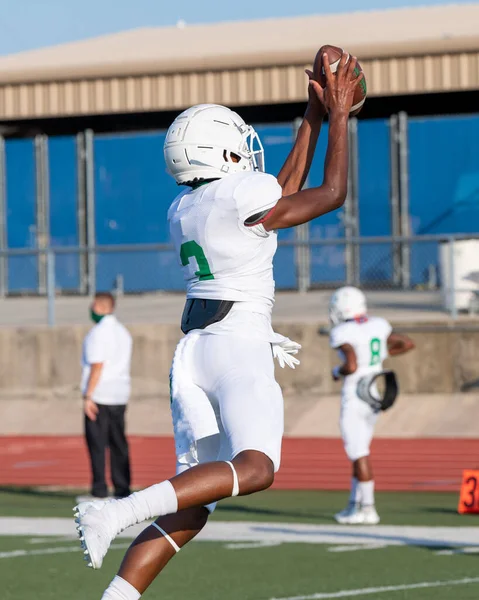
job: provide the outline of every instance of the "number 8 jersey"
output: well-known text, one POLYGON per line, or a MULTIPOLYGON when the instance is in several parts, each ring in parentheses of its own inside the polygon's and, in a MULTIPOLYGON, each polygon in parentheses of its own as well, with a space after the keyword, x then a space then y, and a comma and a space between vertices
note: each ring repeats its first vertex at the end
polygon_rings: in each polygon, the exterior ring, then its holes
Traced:
POLYGON ((342 393, 344 398, 356 395, 357 384, 361 377, 373 373, 382 371, 383 361, 388 357, 387 342, 392 331, 392 327, 387 320, 379 317, 371 317, 358 321, 352 320, 341 323, 332 329, 330 335, 330 344, 333 349, 338 349, 342 359, 344 358, 339 348, 344 345, 348 344, 354 349, 357 361, 357 371, 344 378, 342 393))
POLYGON ((282 189, 275 177, 261 172, 248 172, 229 175, 224 178, 200 185, 195 189, 188 188, 177 197, 170 207, 168 215, 171 236, 183 271, 187 289, 187 298, 199 298, 248 302, 263 306, 270 312, 274 302, 273 258, 277 247, 277 232, 267 232, 259 222, 260 216, 253 226, 245 225, 246 221, 257 215, 264 215, 275 206, 282 195, 282 189))

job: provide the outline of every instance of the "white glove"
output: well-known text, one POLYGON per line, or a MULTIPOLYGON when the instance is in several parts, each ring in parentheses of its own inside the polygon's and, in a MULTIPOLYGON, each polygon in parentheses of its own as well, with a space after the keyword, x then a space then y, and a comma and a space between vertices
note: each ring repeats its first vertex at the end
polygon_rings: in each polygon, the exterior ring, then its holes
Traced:
POLYGON ((272 344, 273 355, 275 359, 277 359, 281 368, 284 368, 286 365, 295 370, 295 366, 300 364, 300 361, 293 356, 297 354, 301 348, 301 345, 285 337, 282 342, 272 344))

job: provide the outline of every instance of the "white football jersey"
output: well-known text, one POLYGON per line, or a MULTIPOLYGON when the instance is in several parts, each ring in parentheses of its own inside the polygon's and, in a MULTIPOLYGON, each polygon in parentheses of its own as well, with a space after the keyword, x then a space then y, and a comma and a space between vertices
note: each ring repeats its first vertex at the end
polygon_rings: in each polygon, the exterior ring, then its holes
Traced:
POLYGON ((274 301, 273 259, 277 246, 277 232, 267 232, 262 226, 248 227, 243 223, 250 217, 274 207, 282 195, 282 189, 274 176, 260 172, 234 174, 193 189, 188 188, 179 195, 171 205, 168 215, 171 235, 185 279, 188 298, 199 298, 251 302, 264 306, 270 311, 274 301))
POLYGON ((352 346, 355 352, 357 360, 357 368, 356 372, 344 378, 343 387, 343 396, 355 395, 358 381, 362 377, 371 373, 380 372, 383 368, 383 362, 388 356, 387 341, 392 331, 392 327, 385 319, 378 317, 372 317, 362 321, 348 321, 335 326, 330 333, 330 344, 333 349, 338 349, 340 358, 344 361, 344 355, 339 349, 343 345, 348 344, 352 346))

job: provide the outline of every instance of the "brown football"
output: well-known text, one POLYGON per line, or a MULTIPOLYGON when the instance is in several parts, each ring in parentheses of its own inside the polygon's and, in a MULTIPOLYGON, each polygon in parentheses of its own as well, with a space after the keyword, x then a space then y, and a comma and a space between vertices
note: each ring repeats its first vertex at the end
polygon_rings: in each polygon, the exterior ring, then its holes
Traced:
MULTIPOLYGON (((319 50, 315 58, 313 69, 315 79, 325 88, 326 80, 323 63, 323 54, 327 52, 332 73, 335 73, 337 69, 344 51, 342 48, 330 45, 324 45, 319 50)), ((353 101, 353 105, 350 112, 350 116, 355 116, 360 112, 365 102, 367 94, 367 88, 366 79, 363 71, 358 61, 356 71, 359 78, 362 73, 362 77, 356 89, 353 101)))

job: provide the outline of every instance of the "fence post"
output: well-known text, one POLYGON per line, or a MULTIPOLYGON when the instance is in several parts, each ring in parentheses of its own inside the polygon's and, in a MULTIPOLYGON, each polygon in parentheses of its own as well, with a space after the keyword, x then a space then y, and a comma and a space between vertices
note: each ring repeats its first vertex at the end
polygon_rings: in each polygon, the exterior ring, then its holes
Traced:
POLYGON ((124 294, 124 278, 122 274, 118 274, 115 279, 114 286, 115 296, 118 298, 123 296, 124 294))
POLYGON ((450 301, 450 314, 453 320, 456 320, 458 315, 457 312, 456 296, 455 281, 455 240, 452 236, 449 240, 449 277, 450 283, 448 292, 450 301))
MULTIPOLYGON (((391 219, 391 232, 393 237, 399 237, 401 229, 400 224, 399 193, 399 177, 398 170, 399 166, 398 149, 398 140, 399 136, 398 129, 398 115, 392 115, 389 120, 390 140, 390 197, 391 219)), ((401 258, 400 245, 394 242, 392 246, 393 258, 393 285, 399 286, 401 281, 401 258)))
MULTIPOLYGON (((48 139, 47 135, 39 134, 34 138, 35 156, 36 188, 36 245, 39 250, 45 249, 50 246, 49 207, 50 203, 49 180, 48 139)), ((47 275, 46 254, 41 251, 38 256, 38 290, 39 294, 46 294, 46 279, 47 275)))
POLYGON ((85 131, 85 181, 86 203, 86 231, 87 253, 87 293, 91 296, 95 294, 96 288, 96 258, 95 249, 96 243, 95 220, 95 198, 94 175, 94 134, 92 130, 85 131))
MULTIPOLYGON (((77 227, 79 244, 80 248, 87 248, 86 202, 86 151, 85 134, 82 132, 77 134, 76 139, 77 180, 77 227)), ((78 252, 79 276, 79 293, 83 295, 87 293, 88 285, 88 273, 87 254, 83 252, 78 252)))
MULTIPOLYGON (((305 223, 294 228, 295 241, 299 243, 294 247, 298 291, 304 293, 309 290, 311 282, 311 249, 308 244, 310 238, 309 231, 309 223, 305 223)), ((298 118, 293 121, 293 138, 296 140, 299 128, 302 122, 302 118, 298 118)), ((308 181, 305 181, 304 188, 308 188, 308 181)))
MULTIPOLYGON (((398 116, 399 134, 398 143, 399 141, 399 201, 400 217, 401 237, 410 237, 409 183, 409 159, 408 136, 408 115, 404 112, 400 112, 398 116)), ((411 255, 410 240, 401 243, 401 283, 403 288, 406 289, 410 287, 411 280, 410 271, 410 257, 411 255)))
POLYGON ((55 324, 55 292, 56 288, 55 277, 55 254, 51 247, 47 249, 46 256, 46 286, 47 300, 48 322, 48 327, 53 327, 55 324))
MULTIPOLYGON (((7 228, 6 181, 5 143, 3 136, 0 136, 0 251, 5 251, 7 248, 7 228)), ((5 253, 0 256, 0 297, 5 297, 8 292, 8 258, 5 253)))
POLYGON ((348 186, 348 193, 344 210, 344 220, 346 244, 345 249, 346 275, 346 280, 349 285, 357 285, 360 283, 359 270, 359 258, 360 250, 357 244, 350 239, 359 237, 359 216, 358 183, 359 178, 358 167, 358 123, 356 117, 348 121, 349 153, 348 186))

